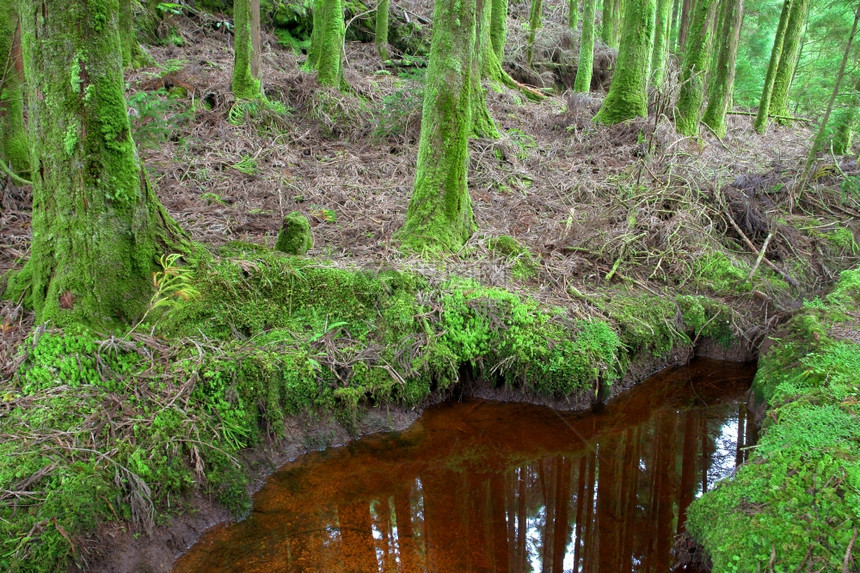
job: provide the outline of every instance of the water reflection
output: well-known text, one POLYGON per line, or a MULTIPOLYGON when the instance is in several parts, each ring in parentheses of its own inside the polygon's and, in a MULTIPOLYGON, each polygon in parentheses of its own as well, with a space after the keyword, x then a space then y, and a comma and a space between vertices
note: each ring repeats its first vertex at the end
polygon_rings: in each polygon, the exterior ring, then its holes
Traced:
POLYGON ((728 474, 747 454, 743 446, 756 438, 741 399, 752 377, 752 368, 701 361, 690 367, 653 378, 596 414, 576 416, 528 406, 473 401, 433 408, 405 432, 370 437, 343 448, 307 455, 273 475, 256 497, 250 518, 236 524, 217 526, 176 563, 175 572, 445 572, 589 572, 670 571, 673 565, 670 550, 690 501, 728 474))

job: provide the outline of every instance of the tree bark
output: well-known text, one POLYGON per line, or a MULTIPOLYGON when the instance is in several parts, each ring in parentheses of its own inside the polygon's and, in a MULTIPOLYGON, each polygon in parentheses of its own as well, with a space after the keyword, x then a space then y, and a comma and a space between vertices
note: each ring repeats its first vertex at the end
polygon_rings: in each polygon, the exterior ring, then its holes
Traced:
POLYGON ((506 41, 507 18, 508 4, 508 0, 492 0, 491 7, 491 12, 490 33, 492 49, 500 65, 504 58, 504 52, 506 41))
POLYGON ((657 0, 657 4, 655 32, 652 52, 651 55, 651 85, 656 87, 663 83, 665 76, 666 59, 668 51, 671 16, 672 0, 657 0))
POLYGON ((8 2, 0 6, 0 67, 0 160, 18 176, 27 177, 30 171, 28 143, 23 113, 24 105, 23 70, 23 60, 21 52, 21 33, 16 2, 8 2))
POLYGON ((261 94, 260 67, 260 0, 234 0, 234 67, 232 81, 232 92, 236 98, 249 100, 259 98, 261 94))
POLYGON ((584 10, 582 24, 582 32, 580 38, 580 50, 579 54, 578 65, 573 88, 575 92, 579 92, 586 93, 590 91, 591 83, 593 72, 593 59, 595 35, 594 24, 596 12, 596 0, 583 0, 584 4, 584 10))
POLYGON ((531 0, 529 23, 529 31, 526 56, 527 63, 530 67, 533 62, 534 46, 537 30, 542 27, 541 21, 542 11, 542 0, 531 0))
POLYGON ((702 121, 712 129, 721 138, 725 136, 726 130, 725 117, 731 103, 735 74, 735 68, 743 19, 743 0, 723 0, 720 32, 718 36, 721 40, 719 54, 713 76, 709 85, 708 102, 702 121))
POLYGON ((470 99, 473 49, 475 41, 476 0, 436 0, 434 10, 434 25, 428 66, 415 182, 404 225, 397 235, 404 247, 420 252, 426 249, 452 251, 459 249, 476 228, 467 186, 468 158, 468 139, 472 126, 470 99))
POLYGON ((755 131, 761 134, 765 132, 767 124, 767 120, 770 108, 775 79, 782 53, 784 40, 793 2, 802 0, 785 0, 783 6, 775 37, 770 60, 766 74, 763 90, 754 124, 755 131))
POLYGON ((110 325, 140 317, 152 294, 152 276, 161 255, 189 248, 184 236, 157 200, 140 163, 131 136, 123 90, 124 84, 118 26, 118 0, 85 3, 60 0, 27 0, 22 3, 23 48, 29 94, 29 124, 33 173, 33 210, 31 256, 24 269, 10 281, 11 288, 26 291, 39 323, 49 320, 60 326, 75 323, 110 325))
POLYGON ((717 0, 698 0, 690 23, 688 39, 684 51, 680 77, 681 86, 676 107, 676 130, 682 135, 697 136, 705 93, 705 84, 710 54, 711 38, 717 0))
POLYGON ((579 15, 579 0, 569 0, 568 13, 568 27, 575 31, 578 25, 579 15))
POLYGON ((486 105, 485 90, 482 83, 484 67, 483 59, 495 57, 492 44, 491 36, 492 0, 476 0, 476 24, 475 43, 472 53, 472 69, 470 78, 471 88, 470 96, 472 113, 472 120, 471 135, 475 137, 497 139, 500 135, 486 105))
POLYGON ((375 42, 380 58, 384 61, 389 59, 388 42, 389 20, 389 0, 379 0, 376 10, 375 21, 375 42))
POLYGON ((314 0, 313 28, 311 42, 311 48, 308 60, 309 67, 316 70, 318 83, 325 86, 340 87, 343 80, 342 53, 345 31, 342 0, 314 0))
POLYGON ((693 0, 683 0, 679 16, 677 42, 676 50, 681 50, 685 49, 688 35, 689 26, 694 6, 693 0))
MULTIPOLYGON (((777 69, 768 114, 784 116, 789 115, 788 104, 789 90, 793 79, 800 54, 803 34, 805 29, 810 0, 795 0, 792 6, 785 32, 782 48, 782 52, 777 69)), ((780 124, 786 120, 778 120, 780 124)))
POLYGON ((616 68, 608 94, 594 121, 605 124, 614 124, 634 118, 647 116, 647 81, 656 7, 655 0, 627 0, 625 4, 623 36, 626 42, 620 47, 616 68))

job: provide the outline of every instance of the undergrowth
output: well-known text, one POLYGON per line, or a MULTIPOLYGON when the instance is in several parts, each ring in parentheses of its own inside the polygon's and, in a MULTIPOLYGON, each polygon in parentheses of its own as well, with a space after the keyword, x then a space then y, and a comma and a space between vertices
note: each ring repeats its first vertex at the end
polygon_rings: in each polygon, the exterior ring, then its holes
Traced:
POLYGON ((766 400, 769 409, 764 421, 762 436, 749 461, 734 476, 694 503, 689 512, 688 529, 704 546, 712 559, 715 571, 785 571, 806 570, 851 571, 857 569, 856 540, 860 526, 860 388, 856 374, 860 368, 860 347, 855 340, 840 337, 840 332, 857 331, 860 296, 860 270, 844 271, 834 290, 822 301, 808 306, 786 325, 776 345, 763 359, 753 385, 758 400, 766 400))

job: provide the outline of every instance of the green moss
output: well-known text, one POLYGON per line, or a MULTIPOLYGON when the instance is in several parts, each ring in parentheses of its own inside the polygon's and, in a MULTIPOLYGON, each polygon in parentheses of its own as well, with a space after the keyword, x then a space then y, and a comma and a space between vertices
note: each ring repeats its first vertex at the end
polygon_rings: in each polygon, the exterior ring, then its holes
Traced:
POLYGON ((860 526, 860 391, 855 373, 860 369, 860 344, 830 336, 832 323, 847 320, 843 304, 855 309, 860 299, 860 271, 845 271, 827 302, 804 310, 784 327, 776 344, 762 359, 753 387, 758 400, 765 400, 769 408, 760 439, 749 460, 733 476, 696 501, 689 510, 688 530, 705 546, 717 571, 734 571, 772 568, 787 571, 807 567, 813 570, 841 570, 852 535, 860 526))
POLYGON ((308 219, 303 215, 297 212, 292 212, 285 217, 275 245, 275 249, 288 254, 297 255, 304 255, 307 251, 313 247, 313 240, 308 219))
POLYGON ((731 259, 722 252, 710 252, 697 259, 694 263, 695 282, 701 287, 709 289, 718 294, 729 295, 745 293, 752 291, 752 285, 747 279, 749 268, 731 259))
POLYGON ((850 229, 842 227, 825 234, 826 239, 832 244, 844 252, 856 255, 860 249, 854 237, 854 235, 850 229))
POLYGON ((582 24, 582 32, 580 36, 580 50, 578 58, 578 65, 573 88, 575 92, 589 93, 593 71, 593 58, 595 35, 596 0, 584 0, 584 10, 582 24))
POLYGON ((341 0, 314 0, 313 17, 313 27, 310 52, 308 58, 308 65, 317 71, 317 79, 320 85, 335 87, 340 87, 343 81, 342 54, 345 30, 345 25, 343 17, 343 4, 341 0))
POLYGON ((678 344, 688 344, 689 340, 684 333, 684 326, 679 322, 680 317, 676 303, 671 299, 651 295, 613 294, 601 307, 608 316, 618 323, 621 338, 631 354, 648 353, 656 357, 665 356, 678 344))
MULTIPOLYGON (((794 0, 791 4, 791 9, 786 27, 780 56, 773 85, 773 89, 770 101, 769 110, 769 115, 790 116, 788 108, 788 93, 795 74, 795 70, 798 64, 806 22, 810 4, 810 0, 794 0)), ((779 123, 785 123, 785 120, 779 119, 779 123)))
POLYGON ((236 0, 234 7, 234 23, 235 29, 234 52, 234 66, 232 80, 232 92, 237 99, 253 100, 261 97, 261 85, 260 78, 255 75, 252 64, 255 55, 253 51, 252 24, 252 2, 248 0, 236 0))
POLYGON ((700 295, 679 295, 675 299, 681 311, 686 335, 691 339, 702 337, 712 338, 722 345, 728 347, 737 340, 732 324, 733 311, 723 303, 700 295))
POLYGON ((383 61, 389 59, 388 44, 389 16, 389 0, 380 0, 376 7, 375 18, 375 41, 380 57, 383 61))
POLYGON ((534 255, 529 248, 522 245, 515 239, 507 235, 503 235, 489 239, 487 243, 488 248, 509 260, 513 262, 512 273, 514 278, 524 280, 534 278, 539 270, 540 266, 540 260, 539 256, 534 255))
MULTIPOLYGON (((18 175, 27 177, 30 172, 27 135, 25 129, 23 113, 24 101, 22 78, 12 66, 7 66, 7 70, 0 78, 0 159, 18 175)), ((0 8, 0 61, 12 62, 13 45, 16 38, 17 20, 17 6, 15 2, 6 2, 0 8)))

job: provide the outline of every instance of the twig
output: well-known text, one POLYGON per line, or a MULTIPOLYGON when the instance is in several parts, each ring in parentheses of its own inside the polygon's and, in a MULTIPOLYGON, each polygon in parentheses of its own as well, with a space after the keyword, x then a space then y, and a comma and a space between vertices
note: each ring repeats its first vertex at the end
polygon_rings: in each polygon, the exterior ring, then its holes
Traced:
POLYGON ((11 167, 6 164, 1 158, 0 161, 0 169, 8 175, 13 181, 19 185, 33 185, 32 181, 30 181, 21 177, 12 171, 11 167))
POLYGON ((773 236, 773 233, 769 233, 761 249, 754 265, 749 274, 747 278, 748 281, 751 281, 754 275, 762 261, 765 255, 768 246, 773 236))
MULTIPOLYGON (((776 115, 768 115, 769 118, 777 119, 781 119, 810 123, 813 121, 810 119, 790 116, 776 115)), ((738 111, 728 111, 726 115, 733 115, 756 116, 757 113, 738 111)))
POLYGON ((858 535, 858 531, 857 528, 854 528, 852 537, 848 545, 843 561, 842 573, 850 573, 849 566, 850 561, 852 561, 852 551, 853 547, 858 535))

